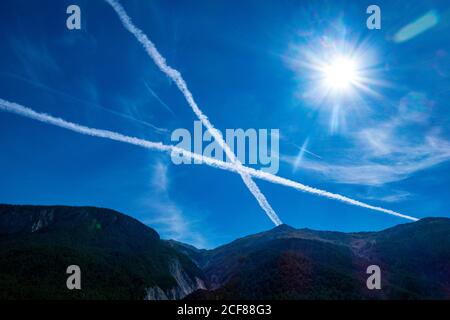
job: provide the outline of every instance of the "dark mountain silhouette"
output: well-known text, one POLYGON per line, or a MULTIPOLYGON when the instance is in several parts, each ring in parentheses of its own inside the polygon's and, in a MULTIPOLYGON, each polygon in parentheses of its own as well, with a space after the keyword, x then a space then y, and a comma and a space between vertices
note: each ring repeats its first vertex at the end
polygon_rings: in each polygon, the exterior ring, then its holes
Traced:
POLYGON ((210 287, 209 291, 201 290, 189 295, 187 299, 446 299, 450 298, 450 218, 426 218, 414 223, 403 224, 380 232, 348 233, 317 231, 306 229, 297 229, 284 225, 275 228, 271 230, 239 239, 229 244, 204 253, 201 259, 192 255, 204 272, 210 287), (366 271, 369 265, 378 265, 382 272, 382 290, 369 290, 366 285, 367 276, 366 271))
POLYGON ((20 206, 0 205, 0 299, 27 298, 90 299, 347 299, 450 299, 450 218, 428 218, 412 223, 404 224, 379 232, 347 233, 296 229, 284 224, 271 230, 248 236, 212 250, 205 250, 172 240, 165 241, 152 229, 132 218, 112 210, 88 207, 36 206, 20 206), (66 267, 73 264, 80 265, 82 272, 82 290, 66 290, 66 267), (382 273, 382 290, 370 290, 366 288, 367 267, 374 264, 380 266, 382 273))
POLYGON ((132 218, 112 210, 88 207, 40 206, 20 206, 0 205, 0 299, 32 299, 37 298, 60 299, 74 298, 89 299, 179 299, 196 289, 203 287, 202 272, 189 258, 170 247, 166 242, 161 240, 157 232, 132 218), (82 273, 82 290, 68 290, 66 286, 66 270, 69 265, 79 265, 82 273))

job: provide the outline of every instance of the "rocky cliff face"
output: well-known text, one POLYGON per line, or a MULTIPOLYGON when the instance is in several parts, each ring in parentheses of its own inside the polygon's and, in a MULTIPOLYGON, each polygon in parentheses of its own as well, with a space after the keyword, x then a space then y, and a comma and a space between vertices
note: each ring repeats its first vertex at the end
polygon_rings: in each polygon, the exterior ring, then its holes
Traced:
POLYGON ((188 275, 179 261, 180 260, 174 260, 170 265, 169 269, 172 276, 175 280, 177 284, 176 286, 163 290, 157 286, 147 289, 145 299, 148 300, 178 300, 183 298, 197 290, 205 290, 206 288, 204 281, 198 277, 194 277, 193 279, 188 275))

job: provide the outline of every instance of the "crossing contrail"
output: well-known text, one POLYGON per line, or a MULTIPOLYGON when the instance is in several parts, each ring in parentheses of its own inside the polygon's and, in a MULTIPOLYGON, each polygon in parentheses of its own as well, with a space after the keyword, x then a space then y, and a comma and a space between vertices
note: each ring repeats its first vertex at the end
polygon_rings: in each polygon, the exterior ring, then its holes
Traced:
POLYGON ((245 170, 241 170, 243 166, 223 139, 221 134, 210 122, 200 109, 194 99, 192 94, 188 88, 186 83, 179 71, 167 65, 165 58, 161 55, 153 43, 142 30, 135 26, 123 7, 117 0, 105 0, 115 11, 124 26, 142 45, 150 57, 163 73, 165 73, 175 83, 198 118, 211 134, 224 151, 227 156, 236 167, 243 181, 250 191, 254 196, 262 208, 275 225, 280 225, 282 222, 271 206, 262 192, 245 170))
POLYGON ((154 142, 134 137, 124 135, 116 132, 88 127, 46 114, 37 112, 31 109, 16 103, 7 101, 0 98, 0 110, 13 113, 42 122, 63 128, 86 135, 103 138, 126 143, 170 154, 174 152, 179 153, 186 157, 202 162, 209 166, 237 173, 243 171, 248 175, 254 178, 289 187, 300 191, 343 202, 352 205, 388 214, 413 221, 419 220, 417 218, 399 213, 392 210, 370 205, 347 197, 342 195, 315 188, 281 177, 259 170, 242 166, 238 170, 235 164, 230 163, 200 155, 183 149, 178 147, 166 145, 159 142, 154 142))

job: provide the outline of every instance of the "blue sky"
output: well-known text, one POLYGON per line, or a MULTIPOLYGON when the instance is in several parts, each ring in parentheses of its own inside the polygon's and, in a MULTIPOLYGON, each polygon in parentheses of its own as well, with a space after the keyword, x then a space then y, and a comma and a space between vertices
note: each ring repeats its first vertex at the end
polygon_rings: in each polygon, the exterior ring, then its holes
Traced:
MULTIPOLYGON (((137 1, 122 1, 133 22, 147 34, 170 65, 180 71, 200 107, 218 129, 237 128, 280 129, 280 176, 419 218, 430 216, 450 216, 450 108, 450 4, 446 1, 378 1, 382 19, 382 30, 368 30, 366 25, 368 1, 216 1, 137 1), (346 94, 327 93, 318 79, 317 64, 328 60, 336 52, 357 55, 363 76, 361 83, 346 94), (420 33, 421 17, 432 17, 433 23, 420 33)), ((203 247, 212 247, 273 226, 238 175, 201 165, 173 165, 169 156, 133 146, 78 134, 2 111, 0 118, 0 203, 87 205, 109 207, 131 215, 155 228, 166 238, 173 238, 203 247)), ((192 129, 195 116, 176 87, 155 65, 132 35, 125 30, 111 7, 102 1, 5 1, 0 2, 0 98, 91 127, 112 130, 128 135, 171 144, 170 133, 177 128, 192 129), (82 31, 69 31, 66 27, 66 7, 71 4, 79 4, 82 14, 82 31)), ((408 221, 397 217, 341 203, 266 182, 255 181, 283 222, 298 228, 305 227, 324 230, 355 231, 378 230, 408 221)))

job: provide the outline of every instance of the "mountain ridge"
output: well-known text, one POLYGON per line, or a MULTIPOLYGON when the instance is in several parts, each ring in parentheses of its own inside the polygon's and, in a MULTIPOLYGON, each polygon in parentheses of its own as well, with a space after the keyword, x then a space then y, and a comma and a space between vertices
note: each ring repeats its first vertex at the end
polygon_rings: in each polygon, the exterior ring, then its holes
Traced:
POLYGON ((238 239, 228 244, 207 252, 207 263, 201 266, 212 289, 189 295, 188 299, 269 299, 273 298, 290 299, 418 299, 441 299, 450 297, 450 218, 426 218, 415 222, 402 224, 377 232, 356 232, 350 233, 322 231, 316 231, 309 229, 296 229, 288 226, 276 227, 270 230, 238 239), (383 273, 383 290, 375 291, 368 290, 365 283, 367 278, 366 268, 372 264, 379 265, 383 273), (299 275, 303 274, 304 282, 299 283, 295 273, 299 275), (439 241, 441 248, 434 247, 433 243, 439 241), (260 272, 271 269, 271 273, 265 275, 260 272), (283 277, 277 281, 272 280, 279 276, 283 277), (278 290, 280 286, 284 287, 283 291, 278 290))
POLYGON ((173 240, 162 240, 156 231, 131 217, 110 209, 93 207, 6 205, 0 205, 0 289, 0 299, 20 298, 98 299, 337 299, 450 299, 450 218, 426 218, 375 232, 356 232, 318 231, 306 228, 297 229, 287 225, 281 225, 265 231, 243 237, 213 249, 206 250, 173 240), (82 265, 84 288, 79 292, 65 289, 65 268, 74 261, 82 265), (366 267, 374 264, 380 266, 382 273, 382 290, 368 290, 366 286, 366 267))
POLYGON ((53 299, 67 298, 80 299, 144 299, 180 299, 197 288, 204 288, 202 271, 196 267, 194 263, 184 255, 166 245, 157 232, 133 218, 113 210, 93 207, 47 206, 30 206, 0 205, 0 292, 0 298, 9 298, 30 299, 43 296, 53 299), (66 269, 71 264, 80 265, 84 281, 83 289, 70 291, 65 287, 66 269))

